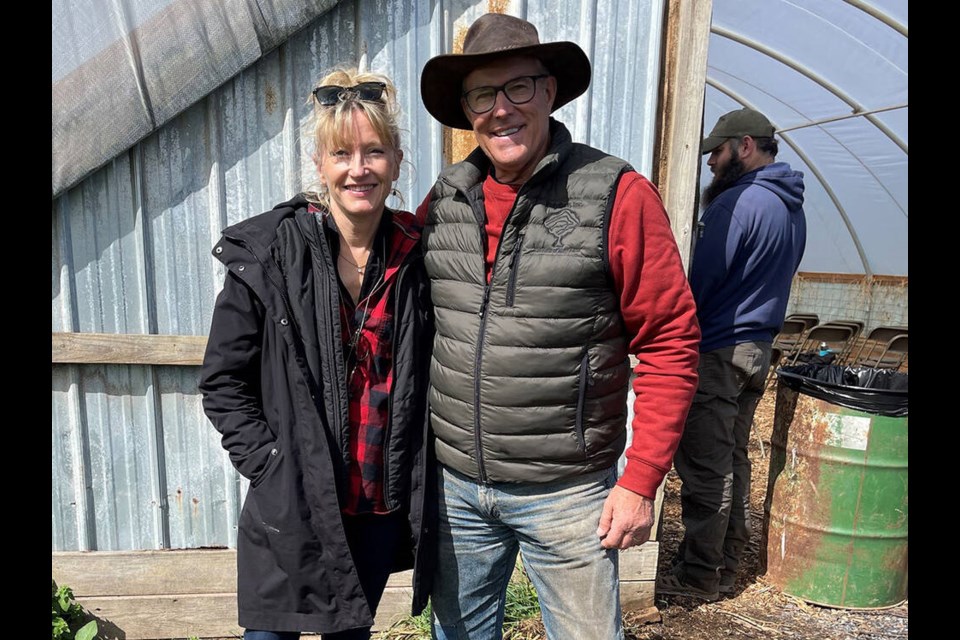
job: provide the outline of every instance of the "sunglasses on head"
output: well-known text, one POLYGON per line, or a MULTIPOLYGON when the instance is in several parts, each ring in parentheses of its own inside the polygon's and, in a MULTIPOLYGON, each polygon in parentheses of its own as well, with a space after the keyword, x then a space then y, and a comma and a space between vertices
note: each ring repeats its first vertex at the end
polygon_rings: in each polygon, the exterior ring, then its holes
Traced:
POLYGON ((345 87, 337 85, 326 85, 315 88, 313 94, 318 103, 322 106, 334 106, 340 101, 351 99, 372 102, 381 101, 383 92, 387 85, 382 82, 364 82, 351 87, 345 87))

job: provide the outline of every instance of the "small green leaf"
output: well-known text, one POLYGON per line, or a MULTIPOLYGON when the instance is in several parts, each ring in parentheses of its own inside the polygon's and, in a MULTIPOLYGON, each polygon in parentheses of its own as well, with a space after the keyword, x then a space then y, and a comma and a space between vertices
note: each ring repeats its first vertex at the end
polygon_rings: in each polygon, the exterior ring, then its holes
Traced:
POLYGON ((53 640, 57 640, 69 636, 69 628, 66 622, 61 617, 54 617, 52 624, 52 636, 53 640))
POLYGON ((73 593, 71 588, 66 586, 61 586, 56 590, 55 600, 59 605, 62 612, 69 612, 71 600, 73 599, 73 593))
POLYGON ((91 620, 77 631, 75 635, 75 640, 93 640, 98 632, 98 626, 95 620, 91 620))

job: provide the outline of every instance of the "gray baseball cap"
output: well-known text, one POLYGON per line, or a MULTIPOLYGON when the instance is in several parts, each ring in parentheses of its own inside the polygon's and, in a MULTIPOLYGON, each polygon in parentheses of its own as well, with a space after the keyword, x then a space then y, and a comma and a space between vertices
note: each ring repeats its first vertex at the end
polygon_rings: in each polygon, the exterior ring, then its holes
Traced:
POLYGON ((748 108, 743 108, 726 113, 720 117, 708 137, 704 138, 701 145, 701 154, 709 154, 722 144, 725 140, 749 135, 753 137, 773 137, 775 132, 774 126, 761 112, 748 108))

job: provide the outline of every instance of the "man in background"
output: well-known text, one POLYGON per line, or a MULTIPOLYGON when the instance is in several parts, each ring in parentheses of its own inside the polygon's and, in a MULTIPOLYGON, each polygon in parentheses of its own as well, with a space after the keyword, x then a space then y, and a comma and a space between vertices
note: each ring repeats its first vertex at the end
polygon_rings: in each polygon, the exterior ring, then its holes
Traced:
POLYGON ((699 384, 674 461, 681 483, 682 520, 686 529, 671 572, 658 578, 657 593, 693 596, 710 601, 732 591, 743 549, 750 536, 750 467, 747 446, 755 409, 763 393, 770 362, 772 342, 783 325, 792 281, 805 250, 806 226, 803 208, 803 174, 776 160, 778 145, 771 122, 762 114, 746 107, 723 115, 700 147, 715 177, 703 193, 703 211, 693 257, 690 282, 697 305, 697 315, 701 330, 699 384))

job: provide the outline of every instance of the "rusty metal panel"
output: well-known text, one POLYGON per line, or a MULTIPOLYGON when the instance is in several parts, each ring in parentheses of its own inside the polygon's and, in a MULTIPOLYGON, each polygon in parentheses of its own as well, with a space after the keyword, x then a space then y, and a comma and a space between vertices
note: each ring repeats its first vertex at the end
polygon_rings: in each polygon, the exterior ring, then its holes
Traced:
POLYGON ((51 452, 52 474, 52 525, 53 551, 89 549, 85 529, 88 519, 86 511, 87 499, 84 473, 82 424, 78 415, 78 391, 74 382, 76 366, 53 367, 52 377, 52 437, 51 452))
POLYGON ((155 375, 160 394, 160 412, 163 417, 163 431, 159 442, 164 453, 164 488, 161 503, 169 530, 167 547, 176 549, 218 546, 235 547, 236 523, 241 503, 239 476, 234 470, 220 444, 219 434, 212 428, 203 413, 197 388, 200 370, 196 367, 155 367, 155 375))
POLYGON ((199 370, 195 367, 159 367, 112 365, 56 365, 53 374, 53 550, 124 550, 234 546, 242 486, 219 443, 219 437, 203 415, 196 389, 199 370))
POLYGON ((151 381, 148 368, 112 365, 91 365, 83 367, 78 386, 79 406, 84 468, 83 472, 88 500, 85 527, 91 549, 102 550, 143 549, 157 548, 162 542, 162 525, 158 496, 158 474, 154 432, 155 424, 151 381))
POLYGON ((574 140, 586 143, 629 161, 639 172, 649 177, 652 171, 657 119, 656 112, 660 66, 660 48, 664 8, 663 0, 601 0, 594 2, 555 2, 548 0, 528 0, 524 17, 537 25, 542 40, 568 40, 577 43, 586 53, 592 64, 592 80, 587 93, 556 111, 554 115, 570 128, 574 140))

